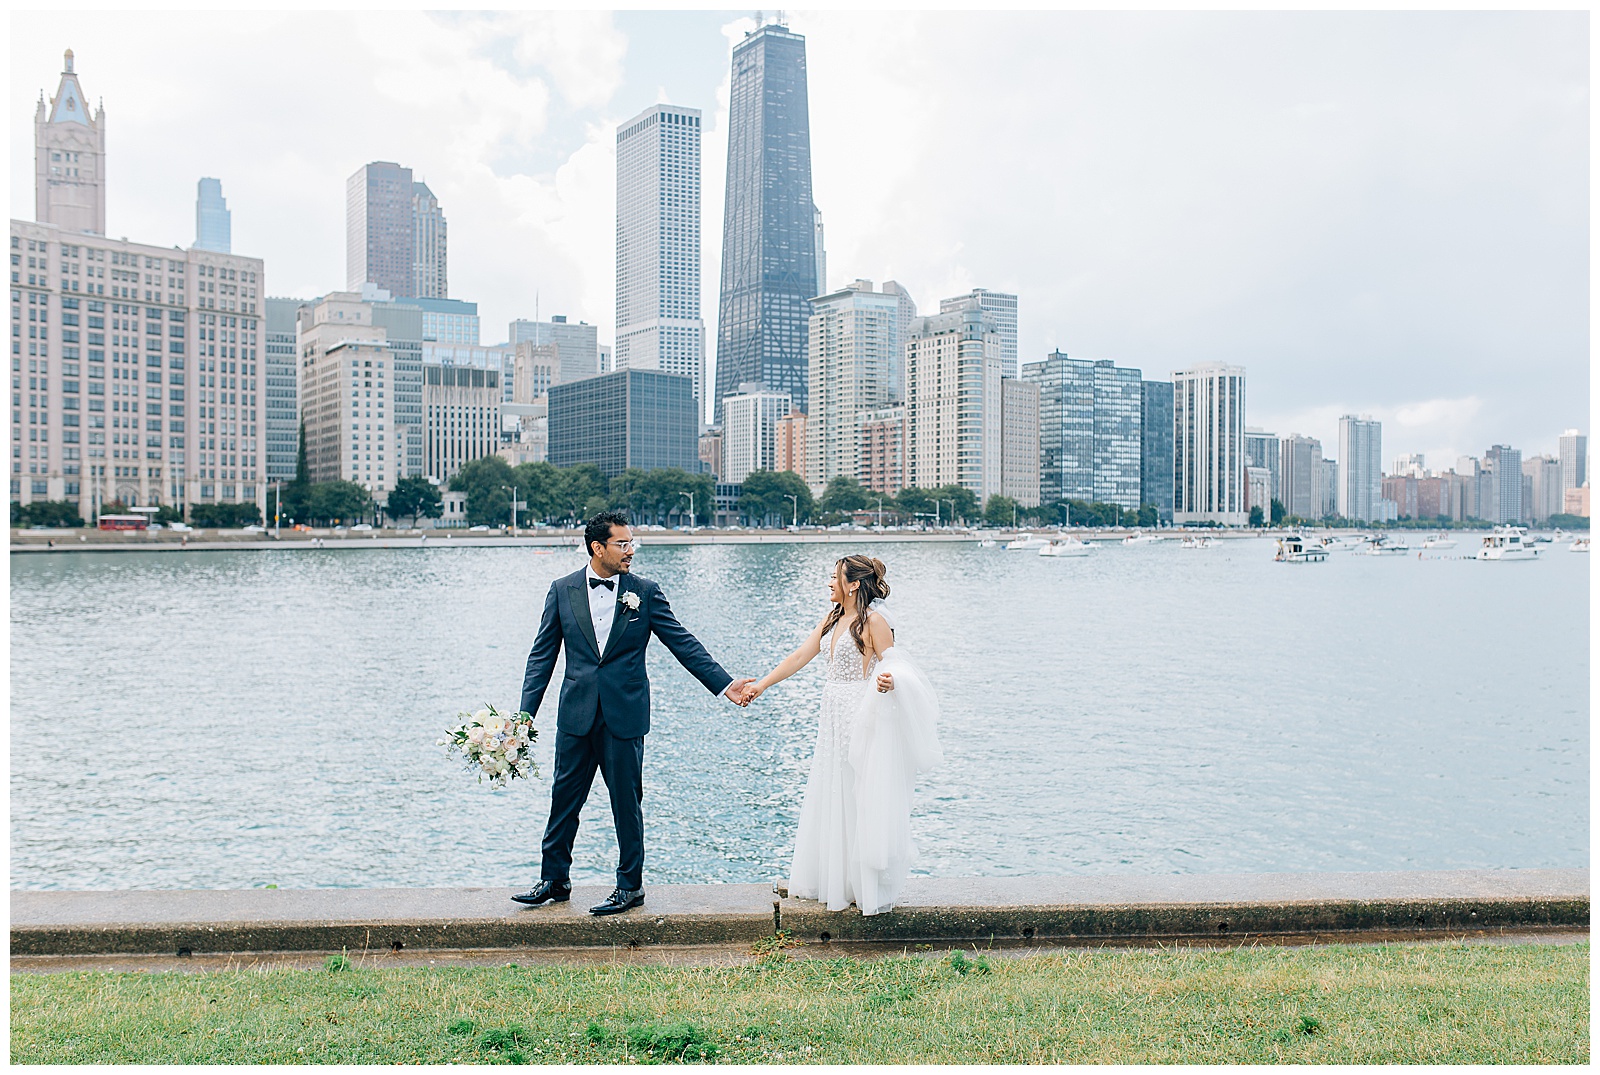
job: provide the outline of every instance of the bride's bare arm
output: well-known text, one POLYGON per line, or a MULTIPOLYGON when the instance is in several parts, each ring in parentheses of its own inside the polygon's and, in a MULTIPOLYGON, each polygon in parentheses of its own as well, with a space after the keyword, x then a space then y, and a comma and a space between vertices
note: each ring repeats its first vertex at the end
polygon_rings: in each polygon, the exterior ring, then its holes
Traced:
MULTIPOLYGON (((873 651, 880 660, 884 653, 894 645, 893 632, 884 616, 872 612, 868 624, 868 636, 873 651)), ((893 676, 889 673, 880 673, 876 679, 877 688, 881 693, 893 690, 893 676)))
POLYGON ((752 701, 771 686, 795 674, 820 652, 823 627, 820 621, 804 642, 769 673, 746 688, 747 699, 752 701))

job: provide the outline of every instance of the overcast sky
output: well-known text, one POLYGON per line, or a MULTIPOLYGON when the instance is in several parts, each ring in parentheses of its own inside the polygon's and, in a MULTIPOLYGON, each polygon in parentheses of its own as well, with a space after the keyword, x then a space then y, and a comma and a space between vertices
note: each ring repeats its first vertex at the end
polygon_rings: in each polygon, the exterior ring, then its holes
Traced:
MULTIPOLYGON (((1020 347, 1025 362, 1054 349, 1139 367, 1151 378, 1205 360, 1246 366, 1249 424, 1321 437, 1333 456, 1338 414, 1368 412, 1384 420, 1383 459, 1421 451, 1435 469, 1497 443, 1550 452, 1564 427, 1588 428, 1588 16, 1583 13, 1027 13, 1023 14, 790 12, 789 27, 807 37, 815 194, 826 224, 829 282, 899 279, 925 309, 973 285, 1020 294, 1020 347)), ((510 318, 564 313, 613 338, 615 127, 657 100, 704 110, 703 307, 714 361, 730 48, 755 23, 734 13, 190 13, 18 13, 11 17, 11 215, 33 219, 32 113, 40 91, 55 93, 64 48, 72 48, 85 94, 106 104, 109 150, 109 234, 162 245, 193 242, 195 180, 220 177, 232 214, 234 252, 264 257, 269 294, 309 298, 344 286, 344 182, 362 163, 381 158, 406 164, 439 195, 450 225, 450 296, 479 302, 485 343, 502 341, 510 318)))

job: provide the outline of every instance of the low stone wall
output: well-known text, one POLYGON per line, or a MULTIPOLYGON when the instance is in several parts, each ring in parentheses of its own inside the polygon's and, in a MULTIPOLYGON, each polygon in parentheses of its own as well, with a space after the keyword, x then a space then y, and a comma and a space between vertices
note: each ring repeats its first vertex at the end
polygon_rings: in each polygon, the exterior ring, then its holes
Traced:
POLYGON ((1064 943, 1317 937, 1358 939, 1365 935, 1443 935, 1489 930, 1588 929, 1589 873, 1588 869, 1375 873, 911 880, 897 909, 871 918, 779 894, 766 885, 670 885, 649 887, 645 906, 617 916, 596 919, 585 910, 605 897, 608 888, 576 888, 571 902, 524 909, 508 900, 513 889, 299 890, 220 890, 11 893, 12 955, 166 954, 609 946, 627 947, 748 943, 785 928, 804 941, 1064 943))

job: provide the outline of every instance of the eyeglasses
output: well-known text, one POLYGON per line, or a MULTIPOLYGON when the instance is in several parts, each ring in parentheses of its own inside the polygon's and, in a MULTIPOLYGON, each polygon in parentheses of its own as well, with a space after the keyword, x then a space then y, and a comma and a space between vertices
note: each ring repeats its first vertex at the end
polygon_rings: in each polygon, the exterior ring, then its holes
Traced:
POLYGON ((625 552, 634 550, 637 544, 631 540, 613 540, 606 543, 608 545, 613 545, 625 552))

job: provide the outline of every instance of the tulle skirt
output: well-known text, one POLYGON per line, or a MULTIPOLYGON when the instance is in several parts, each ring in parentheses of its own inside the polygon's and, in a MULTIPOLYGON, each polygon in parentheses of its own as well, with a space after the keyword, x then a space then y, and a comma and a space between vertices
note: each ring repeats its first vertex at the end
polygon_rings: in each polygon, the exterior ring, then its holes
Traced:
POLYGON ((863 915, 874 915, 893 908, 917 854, 909 826, 915 777, 942 759, 936 733, 937 701, 924 676, 891 648, 866 680, 825 683, 816 749, 800 813, 789 891, 792 897, 820 900, 832 911, 844 910, 854 903, 863 915), (895 676, 895 690, 879 694, 872 685, 877 673, 888 671, 895 676))

